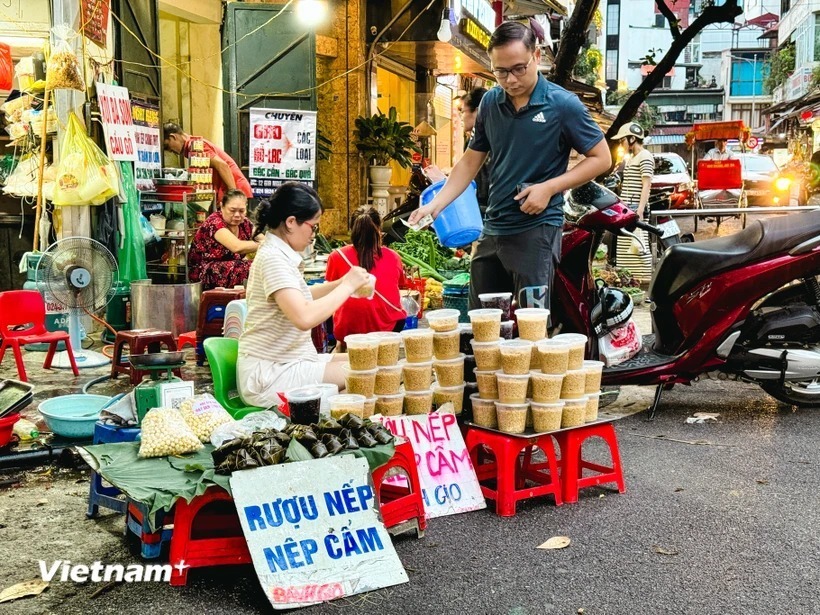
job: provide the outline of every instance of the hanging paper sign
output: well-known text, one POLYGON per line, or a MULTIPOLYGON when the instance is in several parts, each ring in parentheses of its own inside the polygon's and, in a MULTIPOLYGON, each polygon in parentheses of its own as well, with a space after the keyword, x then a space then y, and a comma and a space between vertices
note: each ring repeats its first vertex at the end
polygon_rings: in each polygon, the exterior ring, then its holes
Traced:
POLYGON ((232 473, 230 483, 234 500, 255 569, 265 594, 275 609, 291 609, 407 582, 408 578, 384 526, 376 515, 374 495, 366 459, 344 456, 270 466, 232 473))
POLYGON ((134 141, 136 152, 135 166, 136 186, 139 191, 151 191, 155 190, 154 179, 161 177, 162 157, 158 106, 142 101, 132 100, 131 105, 132 116, 134 125, 134 141))
POLYGON ((258 108, 250 108, 249 149, 249 180, 255 196, 268 196, 284 181, 301 181, 313 184, 316 178, 316 111, 281 110, 258 108))
POLYGON ((110 0, 80 0, 82 31, 85 37, 102 47, 106 47, 110 5, 110 0))
MULTIPOLYGON (((431 518, 467 512, 486 508, 486 502, 477 479, 473 465, 454 414, 436 412, 426 415, 395 417, 382 417, 383 425, 396 435, 402 436, 410 441, 414 450, 427 518, 431 518)), ((402 477, 396 477, 396 482, 404 481, 402 477)))
POLYGON ((96 83, 97 96, 104 130, 107 153, 112 160, 125 161, 136 161, 136 153, 134 139, 134 130, 131 107, 128 90, 123 87, 96 83))

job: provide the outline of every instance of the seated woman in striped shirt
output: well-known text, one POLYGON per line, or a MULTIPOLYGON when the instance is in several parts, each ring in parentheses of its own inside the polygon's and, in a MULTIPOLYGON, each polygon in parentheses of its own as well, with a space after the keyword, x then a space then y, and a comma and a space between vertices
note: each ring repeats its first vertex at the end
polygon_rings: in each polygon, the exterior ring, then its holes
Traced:
POLYGON ((361 267, 352 267, 341 279, 308 287, 302 275, 303 266, 301 254, 309 245, 318 229, 323 209, 317 193, 307 185, 295 182, 286 182, 274 193, 270 200, 261 204, 257 212, 257 229, 253 236, 266 231, 265 240, 252 263, 248 279, 246 298, 248 311, 244 331, 240 337, 237 367, 237 379, 240 395, 246 403, 262 407, 271 407, 280 403, 277 393, 301 386, 326 382, 345 387, 342 366, 347 359, 345 354, 319 355, 312 342, 310 332, 313 327, 325 321, 358 290, 370 282, 369 274, 361 267))

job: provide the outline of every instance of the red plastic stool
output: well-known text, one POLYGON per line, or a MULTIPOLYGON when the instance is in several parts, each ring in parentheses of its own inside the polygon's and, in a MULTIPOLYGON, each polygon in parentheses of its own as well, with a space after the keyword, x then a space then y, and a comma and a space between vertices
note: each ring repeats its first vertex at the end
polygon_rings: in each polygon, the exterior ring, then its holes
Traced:
POLYGON ((388 462, 372 471, 375 493, 385 527, 394 535, 415 529, 418 539, 422 537, 426 528, 426 519, 419 478, 412 445, 407 441, 397 440, 394 455, 388 462), (408 484, 403 485, 383 483, 384 480, 393 476, 403 476, 408 484))
POLYGON ((578 501, 578 493, 581 488, 615 482, 620 493, 625 492, 625 487, 618 443, 614 426, 610 423, 595 423, 556 433, 555 436, 561 450, 561 477, 563 502, 573 503, 578 501), (596 436, 602 438, 608 445, 612 461, 612 466, 607 466, 584 460, 582 456, 582 446, 587 439, 596 436), (591 476, 583 476, 584 469, 592 470, 595 474, 591 476))
POLYGON ((197 340, 196 331, 189 331, 191 332, 181 333, 177 339, 177 350, 183 350, 186 346, 190 346, 195 349, 197 344, 197 340))
MULTIPOLYGON (((170 351, 177 351, 176 342, 171 332, 152 329, 118 331, 115 338, 111 370, 111 378, 116 378, 119 373, 130 373, 130 383, 134 385, 139 384, 144 376, 150 372, 133 368, 127 361, 123 363, 123 348, 127 344, 129 355, 135 355, 144 354, 145 352, 154 353, 161 352, 163 344, 170 351)), ((175 369, 174 373, 177 377, 181 377, 180 369, 175 369)))
POLYGON ((244 564, 251 564, 251 558, 235 507, 231 496, 221 488, 211 487, 188 503, 182 497, 175 503, 174 516, 174 528, 170 543, 169 561, 173 569, 170 582, 172 586, 186 585, 188 571, 192 568, 244 564), (226 502, 225 511, 202 510, 207 506, 217 502, 226 502))
POLYGON ((511 434, 503 434, 470 426, 467 432, 466 446, 470 454, 484 497, 496 501, 496 514, 505 517, 514 516, 516 512, 517 501, 547 495, 553 495, 556 505, 562 504, 561 485, 553 441, 551 435, 533 436, 522 436, 511 434), (546 458, 546 462, 532 463, 532 450, 536 445, 543 450, 546 458), (495 457, 495 461, 486 461, 485 456, 485 447, 490 448, 495 457), (494 479, 496 484, 494 489, 484 483, 494 479), (533 487, 526 487, 527 479, 537 484, 533 487), (524 450, 523 460, 518 460, 524 450))

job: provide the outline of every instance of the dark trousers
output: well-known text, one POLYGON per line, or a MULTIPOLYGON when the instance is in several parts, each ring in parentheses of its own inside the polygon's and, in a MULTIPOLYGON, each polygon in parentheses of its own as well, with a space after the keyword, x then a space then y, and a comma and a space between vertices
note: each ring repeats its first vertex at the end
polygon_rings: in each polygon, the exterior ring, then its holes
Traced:
POLYGON ((544 287, 544 305, 549 309, 550 295, 555 268, 560 259, 562 230, 560 226, 542 225, 515 235, 487 235, 482 233, 474 250, 471 265, 470 300, 470 309, 480 308, 479 294, 498 292, 513 292, 515 298, 519 298, 521 290, 531 287, 544 287))

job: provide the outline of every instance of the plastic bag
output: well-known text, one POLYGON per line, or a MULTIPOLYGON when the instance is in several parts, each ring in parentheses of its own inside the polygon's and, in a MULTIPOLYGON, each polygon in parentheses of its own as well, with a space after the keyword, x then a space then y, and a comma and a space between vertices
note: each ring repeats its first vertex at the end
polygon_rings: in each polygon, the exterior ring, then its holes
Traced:
POLYGON ((78 58, 68 41, 79 35, 66 25, 60 25, 51 29, 56 40, 48 60, 46 76, 46 88, 51 90, 58 89, 72 89, 85 91, 85 86, 78 58))
POLYGON ((185 421, 201 442, 208 442, 214 429, 227 423, 231 423, 235 421, 211 394, 202 394, 183 401, 179 406, 179 411, 185 421))
POLYGON ((607 367, 617 365, 633 357, 641 350, 642 338, 639 329, 631 318, 626 324, 611 331, 599 337, 599 352, 600 360, 604 362, 607 367))
POLYGON ((274 412, 268 411, 260 411, 249 414, 240 420, 224 424, 216 428, 211 434, 210 441, 213 446, 219 447, 224 443, 233 439, 251 436, 255 432, 270 429, 282 430, 287 424, 287 420, 283 418, 274 412))
POLYGON ((67 128, 60 148, 61 158, 58 164, 56 183, 54 190, 54 204, 59 206, 82 205, 100 205, 119 193, 119 181, 116 167, 87 135, 80 119, 72 111, 69 115, 67 128))
POLYGON ((156 408, 150 410, 143 419, 141 425, 141 444, 139 452, 139 456, 144 458, 180 455, 197 451, 204 447, 185 421, 178 409, 174 408, 156 408))

